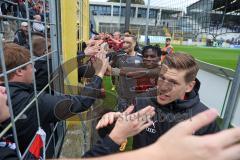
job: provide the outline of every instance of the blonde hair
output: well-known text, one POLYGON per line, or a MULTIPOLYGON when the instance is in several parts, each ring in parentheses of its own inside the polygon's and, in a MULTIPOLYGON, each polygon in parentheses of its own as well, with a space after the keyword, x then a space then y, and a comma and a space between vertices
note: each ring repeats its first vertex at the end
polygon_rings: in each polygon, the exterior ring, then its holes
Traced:
POLYGON ((185 81, 185 82, 189 83, 188 82, 194 81, 196 77, 199 70, 199 67, 195 59, 190 55, 185 53, 177 52, 172 54, 167 54, 163 62, 168 68, 173 69, 171 68, 178 70, 186 70, 185 81))

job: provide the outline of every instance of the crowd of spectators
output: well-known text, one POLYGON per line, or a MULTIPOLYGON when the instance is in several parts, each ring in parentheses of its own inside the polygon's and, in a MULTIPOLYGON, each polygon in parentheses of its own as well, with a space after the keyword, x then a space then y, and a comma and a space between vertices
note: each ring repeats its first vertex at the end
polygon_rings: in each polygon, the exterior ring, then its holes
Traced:
POLYGON ((231 38, 233 39, 229 40, 230 39, 226 40, 226 43, 228 43, 232 45, 240 45, 240 36, 236 38, 231 38))
POLYGON ((225 41, 222 37, 219 39, 220 38, 216 39, 217 38, 211 39, 207 39, 206 42, 206 46, 215 47, 223 47, 224 43, 227 43, 225 44, 236 46, 234 45, 239 46, 240 44, 240 37, 235 37, 237 38, 232 37, 231 39, 226 39, 225 41))
MULTIPOLYGON (((82 156, 85 158, 106 156, 120 151, 124 151, 127 143, 127 138, 133 137, 133 149, 147 147, 138 152, 146 153, 149 147, 153 150, 157 149, 156 143, 160 145, 167 145, 162 141, 165 136, 168 140, 172 132, 177 135, 172 137, 175 143, 179 136, 190 136, 181 133, 182 128, 193 125, 190 120, 178 125, 177 124, 195 115, 199 114, 197 117, 207 114, 212 115, 206 122, 200 121, 201 125, 195 126, 190 135, 195 139, 197 135, 203 137, 191 145, 195 145, 204 140, 206 144, 210 146, 213 142, 208 141, 203 135, 216 133, 220 131, 215 119, 217 113, 209 110, 206 114, 207 107, 200 101, 199 94, 200 83, 196 76, 199 68, 195 60, 192 56, 182 53, 174 53, 173 48, 170 44, 170 40, 166 38, 166 43, 161 50, 158 46, 144 46, 143 49, 136 48, 137 42, 137 37, 128 31, 123 35, 116 31, 113 35, 106 33, 101 33, 91 38, 85 45, 84 50, 78 52, 78 56, 87 58, 86 63, 80 65, 80 70, 82 65, 86 65, 82 76, 86 76, 88 69, 92 68, 93 72, 89 73, 88 77, 91 77, 91 81, 83 88, 80 95, 56 95, 53 93, 45 91, 38 97, 38 102, 40 121, 41 125, 47 136, 46 140, 48 141, 52 132, 51 125, 57 122, 68 118, 87 110, 92 106, 96 99, 101 97, 102 80, 104 76, 115 76, 117 82, 115 83, 118 96, 118 103, 116 109, 111 112, 105 112, 99 120, 96 127, 101 137, 95 145, 87 152, 82 156), (181 127, 174 127, 176 125, 181 127)), ((34 90, 32 84, 32 73, 36 69, 35 74, 39 83, 37 83, 38 91, 48 84, 47 75, 48 70, 46 60, 43 58, 34 65, 30 64, 18 69, 8 75, 11 100, 14 116, 18 115, 34 97, 34 90)), ((38 129, 36 103, 33 103, 31 107, 25 112, 26 118, 17 121, 16 126, 20 151, 24 153, 38 129)), ((14 43, 5 43, 3 49, 7 71, 30 61, 30 55, 28 47, 14 43)), ((0 149, 1 157, 8 158, 10 153, 13 158, 15 152, 13 135, 11 129, 1 138, 0 149)), ((46 44, 45 36, 38 34, 33 37, 33 44, 32 42, 34 56, 39 57, 51 50, 51 45, 49 40, 46 44)), ((3 102, 3 107, 4 111, 1 115, 1 132, 10 122, 9 114, 6 105, 6 91, 2 88, 6 85, 1 77, 0 97, 3 102)), ((212 159, 216 156, 213 152, 224 144, 219 145, 215 145, 210 151, 208 147, 196 148, 188 147, 186 151, 189 155, 191 159, 197 159, 195 155, 192 151, 197 152, 207 151, 212 159)), ((180 157, 172 157, 171 151, 178 152, 187 141, 183 142, 179 141, 179 147, 175 147, 174 143, 170 144, 166 156, 158 155, 159 158, 169 157, 175 159, 180 157)), ((46 154, 47 158, 52 158, 54 153, 54 142, 50 142, 46 154)), ((229 149, 240 147, 234 144, 240 139, 236 137, 228 145, 229 149)), ((233 150, 233 154, 230 155, 224 152, 227 157, 237 157, 239 160, 238 150, 233 150)), ((131 153, 122 155, 131 158, 137 151, 131 153)), ((227 132, 223 132, 219 135, 231 134, 230 130, 227 132)), ((239 129, 234 129, 234 135, 239 133, 239 129)), ((152 155, 145 154, 145 160, 152 155)), ((203 153, 200 157, 204 159, 206 157, 203 153)), ((216 140, 221 142, 222 136, 216 140)), ((229 139, 229 135, 223 138, 229 139)), ((121 158, 121 154, 116 156, 121 158)), ((216 138, 218 134, 213 135, 216 138)), ((24 30, 25 25, 22 24, 24 30)))
MULTIPOLYGON (((165 45, 162 50, 157 46, 144 46, 140 54, 136 50, 137 39, 135 35, 127 34, 120 36, 119 32, 115 32, 113 38, 111 34, 101 33, 95 36, 86 43, 85 49, 80 52, 78 56, 87 58, 84 75, 90 67, 94 71, 87 76, 92 77, 90 82, 86 84, 80 95, 56 95, 52 93, 44 92, 38 96, 38 102, 40 123, 47 136, 46 140, 48 141, 52 132, 51 128, 51 124, 66 119, 89 109, 101 93, 102 83, 103 76, 116 76, 117 82, 118 105, 117 109, 110 112, 106 112, 99 120, 96 128, 99 132, 100 138, 96 144, 89 149, 82 157, 86 159, 97 157, 98 160, 105 159, 133 159, 137 157, 145 159, 183 159, 187 160, 210 159, 217 158, 221 159, 239 159, 239 147, 236 143, 239 139, 239 129, 234 129, 218 133, 220 130, 215 120, 217 116, 216 111, 211 110, 206 112, 207 108, 200 100, 199 95, 200 82, 196 77, 199 68, 194 58, 188 54, 182 53, 174 53, 168 38, 165 45), (129 137, 133 137, 133 149, 142 149, 123 154, 109 155, 111 154, 124 151, 129 137), (184 149, 186 157, 178 154, 184 149), (186 120, 195 116, 193 121, 186 120), (223 140, 229 143, 217 143, 223 140), (109 157, 103 157, 101 156, 111 155, 109 157), (207 134, 212 134, 214 135, 203 136, 207 134), (164 150, 163 154, 158 153, 164 150), (232 154, 227 154, 230 150, 232 154)), ((8 74, 10 95, 14 116, 18 115, 34 97, 32 82, 32 74, 35 69, 31 63, 8 74)), ((21 153, 27 150, 28 146, 38 129, 36 103, 33 103, 31 107, 25 112, 25 118, 21 119, 16 122, 16 128, 18 135, 18 142, 21 153)), ((5 43, 3 48, 7 70, 12 69, 29 61, 30 57, 29 49, 16 43, 5 43)), ((0 155, 5 159, 17 159, 16 154, 16 147, 11 129, 0 139, 0 155)), ((1 110, 0 119, 1 125, 0 132, 10 123, 10 117, 8 110, 5 86, 3 79, 1 77, 0 100, 4 102, 0 104, 1 110)), ((33 43, 33 48, 34 56, 38 57, 47 53, 45 48, 51 49, 50 42, 46 44, 43 36, 39 35, 35 35, 33 43)), ((47 158, 52 158, 54 154, 54 146, 50 141, 46 154, 47 158)), ((36 67, 35 75, 40 70, 44 70, 45 63, 41 63, 39 68, 36 67)), ((41 76, 37 78, 39 80, 49 78, 46 76, 41 76)), ((47 81, 39 84, 46 86, 47 81)), ((39 154, 41 149, 35 148, 39 154)))
MULTIPOLYGON (((46 141, 50 139, 52 132, 52 126, 58 122, 88 110, 98 98, 103 98, 102 93, 104 87, 102 82, 104 76, 116 77, 112 84, 116 86, 117 98, 117 105, 115 110, 101 115, 96 128, 101 135, 97 143, 87 152, 82 156, 85 158, 106 156, 120 151, 124 151, 129 137, 133 137, 133 149, 146 148, 133 153, 149 153, 148 146, 151 152, 159 149, 166 151, 165 155, 157 155, 163 159, 179 159, 183 155, 176 154, 184 148, 189 156, 185 160, 195 159, 195 160, 215 157, 217 153, 221 153, 228 159, 239 159, 239 146, 235 144, 239 139, 239 129, 221 133, 215 133, 220 131, 215 119, 218 115, 213 111, 203 112, 208 109, 199 99, 200 81, 196 78, 199 68, 193 56, 183 53, 175 53, 171 43, 171 39, 167 39, 162 49, 158 46, 147 45, 142 48, 138 45, 137 37, 127 30, 122 34, 117 31, 113 33, 96 33, 89 41, 82 43, 82 50, 77 51, 77 58, 86 58, 85 64, 79 62, 78 77, 87 77, 92 79, 83 87, 80 95, 59 95, 45 90, 40 94, 36 103, 32 103, 30 107, 25 113, 25 117, 16 121, 16 128, 20 152, 24 153, 27 149, 38 129, 37 111, 39 114, 41 127, 46 133, 46 141), (196 115, 197 122, 184 121, 196 115), (216 141, 208 141, 206 134, 215 134, 211 137, 216 141), (225 141, 229 139, 228 144, 218 144, 217 140, 225 141), (222 152, 230 148, 231 154, 222 152), (207 147, 191 147, 200 144, 207 147), (187 137, 196 143, 189 143, 187 137), (205 145, 200 143, 205 140, 205 145), (170 151, 175 152, 173 156, 170 151), (181 137, 185 142, 180 141, 181 137), (168 148, 164 148, 167 144, 168 148)), ((28 11, 33 23, 22 22, 20 28, 16 33, 13 42, 6 42, 3 46, 6 68, 10 70, 24 64, 26 65, 8 74, 10 97, 14 118, 35 98, 32 74, 35 74, 38 93, 47 85, 51 77, 48 65, 52 57, 42 57, 51 51, 51 44, 49 39, 45 39, 44 32, 47 28, 42 24, 43 18, 43 2, 39 0, 22 1, 17 2, 20 12, 20 17, 24 17, 28 11), (41 58, 33 64, 27 64, 30 60, 30 45, 32 46, 34 58, 41 58), (33 34, 31 45, 28 37, 29 26, 33 34), (29 10, 25 10, 28 2, 29 10)), ((16 143, 11 129, 0 138, 0 158, 9 158, 9 153, 16 159, 16 148, 12 147, 16 143)), ((9 116, 4 80, 1 76, 0 98, 1 102, 0 127, 0 132, 4 130, 11 121, 9 116)), ((46 153, 46 158, 54 158, 54 142, 50 141, 46 153)), ((144 154, 145 159, 155 159, 148 154, 144 154)), ((0 73, 4 72, 2 66, 0 66, 0 73)), ((131 154, 124 154, 131 159, 131 154)), ((15 8, 11 11, 15 13, 15 8)))
MULTIPOLYGON (((46 19, 48 22, 49 12, 48 1, 45 1, 45 13, 44 10, 44 2, 41 0, 12 0, 11 2, 7 1, 0 2, 1 7, 0 11, 0 15, 11 16, 12 16, 20 18, 27 18, 27 11, 29 14, 29 19, 33 21, 29 22, 30 31, 35 32, 39 32, 44 33, 45 31, 45 26, 48 30, 49 26, 45 24, 44 23, 44 15, 46 15, 46 19)), ((14 20, 10 20, 5 18, 1 18, 4 27, 0 29, 4 32, 3 37, 5 41, 11 41, 14 39, 18 38, 19 34, 19 30, 23 29, 21 28, 27 26, 27 22, 14 20)), ((24 39, 23 40, 24 35, 22 34, 23 37, 18 40, 20 40, 19 44, 24 44, 27 40, 28 36, 24 39)), ((28 34, 26 32, 25 35, 27 35, 28 34)))
MULTIPOLYGON (((10 2, 4 1, 1 4, 1 11, 3 15, 12 15, 16 17, 27 18, 27 12, 28 10, 29 14, 30 19, 33 19, 35 15, 39 15, 43 16, 44 12, 44 4, 42 0, 10 0, 10 2), (13 3, 10 3, 11 2, 13 3)), ((46 12, 48 16, 48 1, 46 0, 45 6, 46 8, 46 12)))

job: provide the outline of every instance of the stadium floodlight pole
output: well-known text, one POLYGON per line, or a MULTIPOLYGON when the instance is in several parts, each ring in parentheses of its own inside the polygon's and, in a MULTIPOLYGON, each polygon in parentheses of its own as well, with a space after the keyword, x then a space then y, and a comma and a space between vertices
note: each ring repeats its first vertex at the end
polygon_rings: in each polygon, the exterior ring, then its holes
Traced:
POLYGON ((236 69, 235 76, 233 80, 228 101, 224 115, 223 120, 223 124, 222 128, 225 129, 229 128, 230 124, 231 126, 231 121, 233 118, 233 116, 235 112, 235 110, 237 106, 237 100, 240 88, 240 55, 238 58, 238 64, 236 69))
POLYGON ((131 13, 131 0, 126 0, 126 6, 125 21, 125 30, 129 30, 130 21, 131 13))
POLYGON ((148 30, 149 16, 149 12, 150 8, 149 10, 150 6, 150 0, 148 0, 147 11, 146 23, 145 34, 145 45, 147 45, 148 39, 148 30))

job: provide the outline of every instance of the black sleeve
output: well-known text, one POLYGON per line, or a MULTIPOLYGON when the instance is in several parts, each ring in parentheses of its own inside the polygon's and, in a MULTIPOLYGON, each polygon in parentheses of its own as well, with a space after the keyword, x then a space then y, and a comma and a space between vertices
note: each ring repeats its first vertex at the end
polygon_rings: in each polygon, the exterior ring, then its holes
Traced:
POLYGON ((78 78, 82 78, 82 77, 86 78, 90 78, 94 76, 95 72, 94 68, 89 64, 86 64, 82 65, 78 67, 78 78))
POLYGON ((21 40, 19 39, 21 39, 18 31, 17 33, 16 31, 13 42, 17 44, 21 45, 20 42, 21 40))
POLYGON ((95 75, 90 83, 85 86, 81 92, 81 95, 59 95, 59 96, 47 94, 43 94, 39 97, 38 102, 41 115, 40 116, 42 121, 55 122, 60 120, 64 120, 76 114, 88 110, 94 102, 97 97, 99 97, 102 80, 101 78, 95 75))
POLYGON ((205 127, 204 127, 198 131, 197 130, 196 135, 201 135, 212 134, 220 131, 220 127, 218 125, 216 121, 214 121, 214 122, 205 127))
MULTIPOLYGON (((35 61, 34 69, 35 68, 36 69, 35 73, 36 81, 36 86, 38 91, 41 91, 48 83, 48 74, 47 59, 46 61, 44 60, 39 60, 35 61)), ((50 74, 52 73, 49 70, 50 74)))
POLYGON ((85 153, 84 154, 82 157, 83 158, 91 157, 95 157, 107 155, 115 153, 119 151, 119 147, 121 147, 113 141, 109 136, 106 136, 106 137, 97 141, 97 145, 96 143, 90 150, 85 153))
POLYGON ((17 155, 16 150, 11 149, 7 147, 0 147, 0 160, 18 160, 18 156, 17 155))
POLYGON ((122 56, 118 54, 120 54, 120 52, 118 53, 116 53, 112 55, 111 62, 111 67, 116 68, 120 68, 120 63, 118 63, 122 60, 122 56))

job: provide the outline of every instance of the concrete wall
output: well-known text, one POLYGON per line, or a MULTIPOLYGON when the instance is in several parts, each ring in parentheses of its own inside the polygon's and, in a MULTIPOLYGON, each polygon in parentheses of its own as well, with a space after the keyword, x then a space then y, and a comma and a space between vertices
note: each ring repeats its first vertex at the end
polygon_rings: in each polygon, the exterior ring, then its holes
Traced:
MULTIPOLYGON (((232 87, 232 81, 234 77, 235 76, 240 76, 240 75, 235 75, 235 70, 229 70, 231 69, 224 68, 210 64, 199 61, 200 69, 200 70, 197 76, 198 78, 201 82, 200 93, 199 91, 201 101, 207 106, 210 108, 216 108, 218 111, 219 115, 223 118, 226 108, 228 102, 229 96, 231 89, 237 89, 237 88, 232 87)), ((236 102, 235 110, 232 116, 231 124, 235 126, 240 126, 240 89, 238 88, 238 98, 236 102)))
POLYGON ((198 74, 197 76, 201 83, 201 86, 199 94, 200 96, 201 101, 210 108, 216 108, 221 116, 223 116, 224 109, 226 105, 226 97, 229 91, 229 84, 231 84, 231 81, 226 78, 207 71, 201 69, 198 74))

